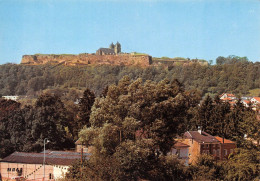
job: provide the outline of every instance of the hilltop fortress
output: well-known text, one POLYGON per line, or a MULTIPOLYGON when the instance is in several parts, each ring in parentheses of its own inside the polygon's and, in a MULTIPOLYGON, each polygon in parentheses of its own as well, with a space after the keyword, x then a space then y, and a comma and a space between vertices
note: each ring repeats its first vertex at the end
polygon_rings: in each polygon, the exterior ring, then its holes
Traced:
POLYGON ((148 55, 142 54, 144 55, 139 55, 124 53, 121 52, 121 47, 120 43, 117 42, 115 45, 112 43, 109 48, 101 48, 97 50, 95 54, 84 53, 76 55, 68 54, 42 54, 28 55, 24 55, 22 58, 21 64, 32 65, 38 65, 42 64, 51 63, 69 65, 101 65, 105 64, 110 65, 121 65, 132 66, 130 65, 145 67, 149 66, 152 62, 152 57, 148 55))
POLYGON ((133 53, 121 53, 121 45, 118 41, 116 44, 111 43, 109 48, 100 48, 94 53, 84 53, 76 55, 72 54, 43 54, 27 55, 23 55, 22 59, 21 64, 30 65, 38 65, 50 63, 55 64, 62 64, 70 66, 83 65, 115 65, 134 66, 147 67, 151 65, 155 66, 162 65, 168 66, 179 65, 179 64, 184 65, 188 65, 195 62, 204 63, 206 62, 201 62, 196 59, 195 61, 182 58, 176 58, 172 59, 168 58, 153 58, 147 54, 133 53))

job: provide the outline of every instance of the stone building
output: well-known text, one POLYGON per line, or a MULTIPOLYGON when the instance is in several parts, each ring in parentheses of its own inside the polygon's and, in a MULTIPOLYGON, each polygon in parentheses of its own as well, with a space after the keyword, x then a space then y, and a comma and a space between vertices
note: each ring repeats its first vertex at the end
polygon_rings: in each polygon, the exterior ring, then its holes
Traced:
POLYGON ((114 46, 113 42, 112 42, 109 47, 110 48, 101 48, 96 51, 96 55, 116 55, 120 53, 121 53, 121 45, 118 41, 114 46))

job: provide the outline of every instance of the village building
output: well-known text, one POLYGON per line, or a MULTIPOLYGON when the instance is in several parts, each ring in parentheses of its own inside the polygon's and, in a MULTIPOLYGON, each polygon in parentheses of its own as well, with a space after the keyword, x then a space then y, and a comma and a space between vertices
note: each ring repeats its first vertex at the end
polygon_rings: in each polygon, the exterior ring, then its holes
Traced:
POLYGON ((6 157, 0 161, 0 173, 3 181, 8 180, 19 178, 24 178, 27 180, 43 180, 44 177, 46 181, 47 180, 55 180, 64 177, 70 165, 77 160, 79 160, 83 157, 88 158, 89 154, 85 153, 81 154, 76 152, 56 151, 47 150, 45 153, 45 167, 43 163, 44 157, 44 153, 34 153, 16 152, 6 157))
POLYGON ((2 98, 9 100, 17 101, 19 98, 19 96, 2 96, 2 98))
MULTIPOLYGON (((220 147, 221 149, 220 154, 220 158, 221 160, 228 159, 228 156, 233 153, 234 153, 235 148, 236 150, 236 146, 235 142, 232 141, 227 139, 224 139, 218 136, 215 136, 215 137, 220 143, 220 147)), ((216 151, 215 153, 213 149, 213 154, 214 157, 218 157, 217 153, 216 151)))
POLYGON ((226 93, 224 93, 219 96, 222 101, 230 103, 231 106, 233 107, 236 103, 238 99, 237 98, 234 94, 226 93))
POLYGON ((194 163, 197 159, 198 156, 202 154, 206 154, 214 156, 216 160, 223 160, 227 158, 230 153, 234 153, 233 152, 236 147, 236 144, 230 140, 224 139, 224 143, 223 144, 223 139, 219 137, 215 137, 199 129, 198 131, 189 131, 185 132, 182 139, 179 139, 179 141, 190 146, 189 149, 189 163, 194 163))
POLYGON ((224 93, 220 95, 220 99, 223 100, 236 100, 237 99, 235 95, 233 94, 228 93, 224 93))

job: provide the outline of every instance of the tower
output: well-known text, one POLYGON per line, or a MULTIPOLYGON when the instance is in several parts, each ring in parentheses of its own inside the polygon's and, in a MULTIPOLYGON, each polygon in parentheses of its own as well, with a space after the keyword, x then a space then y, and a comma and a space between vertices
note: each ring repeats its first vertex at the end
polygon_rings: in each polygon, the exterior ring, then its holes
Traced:
POLYGON ((114 50, 116 54, 121 53, 121 45, 118 41, 115 45, 114 50))
POLYGON ((109 47, 109 48, 114 50, 115 46, 113 43, 114 42, 112 42, 109 47))

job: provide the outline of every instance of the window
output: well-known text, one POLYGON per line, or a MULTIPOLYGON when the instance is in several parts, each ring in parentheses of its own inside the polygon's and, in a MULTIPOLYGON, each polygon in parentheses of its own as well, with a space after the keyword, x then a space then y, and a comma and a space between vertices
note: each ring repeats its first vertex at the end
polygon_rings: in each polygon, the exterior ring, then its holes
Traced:
POLYGON ((12 171, 15 171, 15 168, 12 168, 12 171))
POLYGON ((49 179, 53 179, 54 178, 52 173, 49 173, 49 179))
POLYGON ((224 150, 224 154, 226 157, 227 153, 227 150, 225 148, 224 150))
POLYGON ((205 146, 202 144, 201 147, 202 148, 205 146))
POLYGON ((180 156, 180 149, 177 149, 176 152, 176 154, 179 158, 180 156))
POLYGON ((213 155, 216 155, 216 151, 217 150, 213 149, 213 155))
POLYGON ((217 156, 219 156, 220 151, 218 149, 217 152, 217 156))

